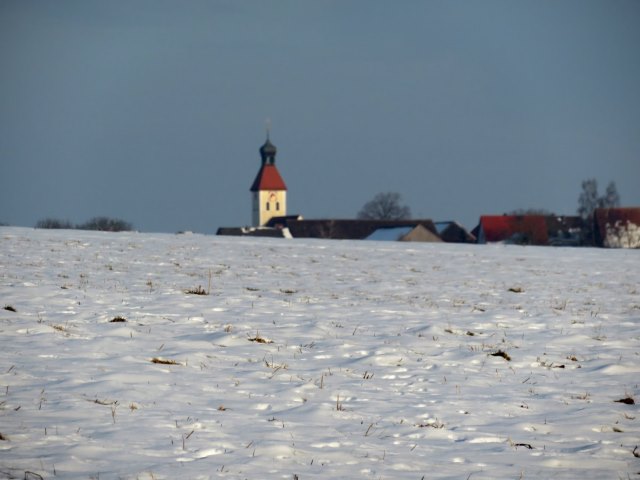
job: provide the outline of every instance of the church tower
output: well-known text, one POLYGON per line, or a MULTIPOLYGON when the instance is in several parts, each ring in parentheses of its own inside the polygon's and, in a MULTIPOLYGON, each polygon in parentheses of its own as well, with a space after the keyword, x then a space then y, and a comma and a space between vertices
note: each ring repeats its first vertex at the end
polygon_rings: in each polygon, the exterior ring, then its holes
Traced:
POLYGON ((273 217, 286 216, 286 198, 287 188, 275 165, 276 148, 270 141, 268 129, 265 143, 261 147, 259 151, 261 156, 261 167, 250 189, 252 197, 252 220, 253 226, 263 226, 273 217))

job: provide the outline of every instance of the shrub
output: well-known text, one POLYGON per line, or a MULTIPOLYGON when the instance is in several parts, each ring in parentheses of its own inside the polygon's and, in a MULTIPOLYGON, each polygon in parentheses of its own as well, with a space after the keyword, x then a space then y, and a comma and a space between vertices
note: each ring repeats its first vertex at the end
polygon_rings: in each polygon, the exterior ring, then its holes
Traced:
POLYGON ((47 218, 40 220, 36 223, 35 228, 42 229, 72 229, 73 227, 70 221, 66 220, 62 220, 53 218, 47 218))
POLYGON ((110 232, 131 231, 133 228, 131 224, 123 220, 106 217, 95 217, 82 224, 77 226, 76 228, 83 230, 109 231, 110 232))

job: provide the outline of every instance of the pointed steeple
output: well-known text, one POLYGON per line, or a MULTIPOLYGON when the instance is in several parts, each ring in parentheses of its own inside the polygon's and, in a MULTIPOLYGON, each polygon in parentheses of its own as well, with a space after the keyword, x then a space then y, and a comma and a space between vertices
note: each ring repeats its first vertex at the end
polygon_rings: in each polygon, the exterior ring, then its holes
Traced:
POLYGON ((261 146, 260 150, 260 154, 262 159, 262 165, 268 164, 272 165, 275 164, 275 156, 277 152, 277 148, 270 142, 270 119, 267 119, 266 124, 266 139, 265 143, 261 146))
POLYGON ((259 149, 262 161, 261 166, 250 189, 252 197, 252 217, 254 226, 259 226, 264 225, 273 217, 286 216, 287 206, 286 207, 287 192, 287 188, 279 173, 275 163, 276 148, 270 141, 270 128, 269 121, 267 121, 266 141, 259 149))
POLYGON ((261 167, 251 187, 252 192, 263 190, 281 190, 286 191, 286 186, 279 173, 275 165, 275 157, 278 149, 270 142, 270 120, 267 118, 266 140, 259 150, 261 157, 261 167))

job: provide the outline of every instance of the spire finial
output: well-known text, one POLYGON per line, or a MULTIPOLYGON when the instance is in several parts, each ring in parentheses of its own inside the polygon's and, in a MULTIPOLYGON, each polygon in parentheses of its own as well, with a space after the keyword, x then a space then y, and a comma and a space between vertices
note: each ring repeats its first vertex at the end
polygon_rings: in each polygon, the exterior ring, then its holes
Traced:
POLYGON ((260 153, 262 158, 263 165, 267 164, 271 164, 271 165, 275 163, 275 157, 277 150, 275 146, 270 142, 270 135, 271 121, 268 117, 265 122, 266 128, 266 140, 260 149, 260 153))

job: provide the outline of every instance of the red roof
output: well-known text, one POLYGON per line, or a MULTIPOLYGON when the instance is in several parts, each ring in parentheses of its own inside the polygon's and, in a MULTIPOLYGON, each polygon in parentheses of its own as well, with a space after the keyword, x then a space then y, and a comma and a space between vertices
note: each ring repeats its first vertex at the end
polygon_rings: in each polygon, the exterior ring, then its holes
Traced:
POLYGON ((524 243, 536 245, 544 245, 548 244, 548 237, 547 228, 544 215, 525 215, 521 216, 509 215, 501 215, 499 216, 481 216, 480 221, 481 234, 485 242, 516 241, 518 243, 524 243))
POLYGON ((250 191, 273 190, 288 190, 275 165, 273 164, 263 164, 261 167, 251 187, 250 191))

